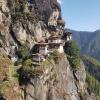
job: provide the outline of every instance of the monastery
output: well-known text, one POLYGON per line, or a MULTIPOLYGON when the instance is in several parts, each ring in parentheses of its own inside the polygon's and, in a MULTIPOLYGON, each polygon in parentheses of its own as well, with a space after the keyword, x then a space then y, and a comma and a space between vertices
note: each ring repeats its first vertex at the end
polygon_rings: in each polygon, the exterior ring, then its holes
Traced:
POLYGON ((66 41, 67 42, 68 42, 72 40, 72 36, 70 32, 64 31, 64 35, 63 36, 59 35, 57 31, 58 31, 56 27, 54 26, 50 26, 48 30, 50 30, 51 35, 49 36, 51 37, 46 38, 44 43, 44 41, 42 41, 40 42, 35 44, 35 48, 34 48, 36 52, 36 53, 32 55, 32 58, 34 62, 36 62, 40 63, 41 61, 45 61, 46 59, 50 54, 51 53, 55 51, 55 50, 59 52, 59 53, 63 53, 64 52, 64 48, 63 47, 66 41))

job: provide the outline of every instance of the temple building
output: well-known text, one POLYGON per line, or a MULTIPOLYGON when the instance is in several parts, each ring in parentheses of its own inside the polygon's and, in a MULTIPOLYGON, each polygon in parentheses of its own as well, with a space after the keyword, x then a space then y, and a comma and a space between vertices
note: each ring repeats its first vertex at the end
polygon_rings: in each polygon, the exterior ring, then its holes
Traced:
POLYGON ((67 34, 67 41, 71 41, 72 39, 72 34, 73 33, 69 32, 67 34))
POLYGON ((48 39, 48 44, 52 44, 53 43, 57 44, 62 43, 62 39, 60 37, 56 36, 50 36, 48 39))
POLYGON ((72 33, 71 32, 67 32, 65 29, 65 31, 62 38, 64 40, 67 42, 71 41, 72 39, 72 33))
POLYGON ((32 54, 32 58, 33 62, 37 62, 40 63, 41 61, 45 61, 46 60, 46 56, 47 58, 49 54, 47 53, 49 53, 48 48, 48 43, 36 43, 34 48, 35 50, 35 52, 36 53, 32 54))
POLYGON ((52 38, 52 36, 48 38, 49 49, 52 50, 56 50, 60 53, 63 53, 64 52, 63 48, 64 42, 61 38, 57 36, 53 36, 52 38))
POLYGON ((35 62, 39 63, 46 60, 45 56, 42 55, 38 53, 34 54, 32 54, 32 58, 33 62, 35 62))
POLYGON ((36 43, 35 45, 35 49, 36 53, 38 53, 44 55, 48 55, 48 43, 36 43))

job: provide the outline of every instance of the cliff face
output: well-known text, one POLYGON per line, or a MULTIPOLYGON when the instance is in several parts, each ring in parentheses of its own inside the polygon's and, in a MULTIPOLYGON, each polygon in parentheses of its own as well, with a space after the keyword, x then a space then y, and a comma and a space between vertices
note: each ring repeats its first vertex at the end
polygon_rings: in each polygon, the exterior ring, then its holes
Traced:
MULTIPOLYGON (((50 30, 48 30, 48 23, 54 25, 58 26, 58 27, 60 34, 62 34, 64 27, 64 25, 59 26, 58 22, 57 21, 62 19, 61 16, 61 9, 59 3, 55 0, 24 0, 26 1, 20 0, 1 0, 0 3, 0 57, 10 56, 10 58, 17 56, 16 53, 16 49, 20 48, 20 46, 25 45, 31 50, 33 47, 35 42, 39 42, 44 41, 45 38, 50 36, 50 30), (57 8, 56 12, 53 10, 57 8)), ((4 100, 82 100, 95 100, 94 98, 89 96, 86 87, 85 78, 86 78, 84 65, 81 61, 81 67, 78 71, 74 72, 73 72, 65 54, 62 57, 56 61, 52 60, 48 61, 50 63, 44 64, 38 67, 42 70, 41 74, 32 77, 26 82, 27 84, 19 86, 18 82, 14 82, 9 85, 8 86, 8 90, 7 90, 3 93, 3 97, 1 97, 1 93, 0 95, 0 99, 3 98, 4 96, 4 100), (10 85, 13 84, 15 85, 10 85)), ((3 70, 2 66, 0 66, 0 70, 3 70)))
POLYGON ((48 60, 48 62, 41 65, 42 66, 37 66, 38 71, 36 75, 35 76, 31 76, 27 81, 27 79, 23 77, 23 83, 20 84, 22 85, 18 85, 18 82, 17 82, 13 80, 9 83, 8 88, 6 86, 6 90, 4 92, 3 96, 5 99, 3 100, 82 100, 80 99, 87 100, 95 100, 94 96, 90 96, 87 91, 86 82, 85 83, 86 76, 84 64, 81 61, 81 67, 79 71, 73 72, 65 54, 63 54, 60 58, 56 59, 56 61, 52 59, 48 60), (42 73, 39 72, 42 71, 42 73))
POLYGON ((73 74, 73 71, 72 71, 68 61, 66 57, 67 56, 64 56, 60 59, 59 59, 57 63, 56 63, 52 61, 46 66, 49 66, 45 69, 44 73, 39 77, 33 78, 32 77, 26 88, 25 100, 80 100, 81 98, 82 97, 87 100, 89 100, 89 96, 86 91, 85 76, 86 78, 84 66, 85 65, 81 64, 81 70, 76 72, 76 73, 73 74), (75 78, 76 76, 76 80, 75 78))
MULTIPOLYGON (((43 38, 49 36, 49 33, 46 27, 49 19, 53 12, 53 10, 56 6, 57 7, 60 13, 59 12, 58 18, 61 19, 60 8, 60 6, 56 0, 30 0, 26 1, 18 0, 4 0, 0 1, 0 45, 2 48, 2 49, 0 48, 1 51, 3 51, 2 53, 10 54, 10 55, 14 53, 14 48, 24 44, 28 46, 30 48, 32 48, 34 44, 34 42, 38 42, 43 41, 43 38)), ((51 16, 52 17, 54 16, 51 16)))

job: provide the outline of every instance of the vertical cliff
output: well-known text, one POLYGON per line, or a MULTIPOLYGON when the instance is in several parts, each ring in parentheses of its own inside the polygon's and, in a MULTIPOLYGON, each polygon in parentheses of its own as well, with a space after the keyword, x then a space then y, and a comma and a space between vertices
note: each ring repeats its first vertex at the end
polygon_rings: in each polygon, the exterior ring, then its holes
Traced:
POLYGON ((42 75, 38 77, 31 78, 29 82, 26 87, 25 100, 81 100, 81 98, 88 100, 90 99, 88 94, 86 90, 86 86, 85 81, 86 76, 84 66, 81 62, 81 70, 76 72, 76 73, 73 74, 73 70, 72 72, 71 67, 65 55, 64 55, 59 59, 57 59, 57 62, 51 61, 49 62, 51 63, 44 67, 47 67, 44 71, 42 75))
POLYGON ((61 9, 59 3, 55 0, 24 0, 26 1, 18 0, 3 0, 1 1, 0 2, 0 44, 2 47, 2 49, 0 48, 3 52, 1 53, 6 53, 8 55, 13 55, 14 51, 13 53, 15 47, 18 48, 20 46, 25 44, 26 45, 30 48, 32 48, 34 46, 34 42, 39 42, 45 39, 43 38, 49 36, 49 33, 47 29, 48 25, 49 18, 50 19, 52 20, 54 16, 53 15, 54 9, 57 8, 59 13, 56 17, 58 17, 57 18, 56 22, 58 19, 62 19, 61 16, 61 9))

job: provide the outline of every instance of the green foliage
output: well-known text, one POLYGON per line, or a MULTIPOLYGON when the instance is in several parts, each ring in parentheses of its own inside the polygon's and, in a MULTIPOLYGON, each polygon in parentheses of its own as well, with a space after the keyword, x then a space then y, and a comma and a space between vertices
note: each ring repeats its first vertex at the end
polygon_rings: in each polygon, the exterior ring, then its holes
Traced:
POLYGON ((95 32, 90 32, 82 31, 84 32, 80 31, 81 32, 77 31, 72 31, 71 29, 71 31, 74 35, 73 36, 75 37, 73 37, 76 41, 80 48, 82 54, 90 55, 91 56, 100 61, 100 30, 94 31, 95 32))
POLYGON ((56 64, 58 62, 59 62, 60 59, 64 57, 64 54, 62 53, 60 53, 56 50, 55 50, 51 53, 50 54, 48 58, 50 60, 54 60, 56 64))
POLYGON ((26 19, 32 15, 28 12, 26 14, 25 12, 23 16, 24 18, 25 19, 26 19))
POLYGON ((2 47, 2 44, 0 42, 0 47, 2 47))
POLYGON ((16 14, 12 14, 12 19, 14 23, 15 21, 22 18, 22 16, 21 12, 16 12, 16 14))
POLYGON ((22 65, 23 67, 23 71, 27 74, 31 72, 32 70, 32 60, 30 59, 28 59, 24 61, 22 65))
MULTIPOLYGON (((23 66, 22 69, 24 76, 38 76, 42 74, 43 72, 43 67, 41 66, 33 66, 33 63, 31 59, 28 59, 24 61, 22 65, 23 66)), ((44 63, 41 64, 46 65, 44 63)), ((46 63, 47 63, 47 62, 46 61, 46 63)))
POLYGON ((10 65, 12 65, 12 63, 10 59, 6 57, 7 58, 0 58, 0 81, 3 81, 4 77, 7 81, 9 77, 9 73, 10 65))
POLYGON ((5 83, 4 81, 1 85, 0 83, 0 94, 2 94, 6 88, 8 83, 7 80, 5 83))
POLYGON ((30 58, 30 52, 28 47, 26 46, 23 46, 19 47, 19 48, 16 53, 17 54, 19 59, 13 64, 16 66, 17 66, 23 63, 26 59, 30 58))
POLYGON ((25 22, 27 20, 34 22, 34 23, 38 21, 39 19, 39 17, 37 13, 33 12, 24 12, 27 2, 26 0, 24 1, 11 3, 14 4, 13 7, 12 14, 11 12, 13 22, 17 22, 15 21, 19 20, 23 22, 25 22))
POLYGON ((25 6, 27 2, 25 1, 21 2, 20 4, 20 2, 16 2, 15 5, 15 12, 21 12, 19 11, 23 12, 25 8, 25 6))
POLYGON ((54 52, 50 53, 49 59, 53 59, 58 58, 58 52, 55 50, 54 52))
POLYGON ((73 69, 74 70, 78 70, 76 69, 80 68, 80 53, 78 48, 75 43, 76 42, 70 41, 72 42, 66 42, 64 49, 65 49, 65 53, 66 53, 71 66, 73 69))
POLYGON ((38 22, 39 18, 40 17, 35 14, 36 13, 33 14, 29 12, 26 13, 25 11, 22 16, 23 19, 25 20, 29 20, 33 22, 38 22))
POLYGON ((15 8, 15 12, 19 12, 21 8, 21 5, 18 3, 16 3, 15 8))
POLYGON ((86 70, 92 75, 100 82, 100 62, 95 59, 94 58, 87 55, 83 55, 82 57, 82 61, 83 60, 86 67, 86 70))
POLYGON ((78 96, 80 97, 80 100, 84 100, 85 99, 81 96, 83 95, 78 96))
POLYGON ((29 56, 29 50, 27 46, 23 46, 19 47, 19 48, 17 52, 17 54, 20 59, 24 59, 29 56))
POLYGON ((16 66, 20 65, 23 61, 23 59, 19 59, 13 64, 16 66))
POLYGON ((87 83, 87 89, 89 93, 89 94, 94 93, 96 96, 96 100, 100 100, 100 84, 94 77, 87 73, 86 81, 87 83))
POLYGON ((92 57, 88 55, 83 55, 82 58, 84 61, 88 61, 94 65, 98 67, 100 67, 100 62, 95 59, 92 57))

